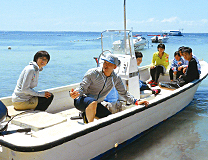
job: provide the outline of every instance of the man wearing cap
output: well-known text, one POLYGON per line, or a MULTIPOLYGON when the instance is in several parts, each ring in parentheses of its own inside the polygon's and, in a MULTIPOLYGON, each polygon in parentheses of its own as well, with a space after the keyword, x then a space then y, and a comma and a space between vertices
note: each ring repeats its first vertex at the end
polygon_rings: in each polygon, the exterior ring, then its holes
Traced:
POLYGON ((95 117, 102 118, 107 116, 111 114, 111 112, 104 106, 101 103, 112 89, 114 87, 115 87, 119 94, 131 104, 135 104, 138 105, 143 104, 148 105, 148 101, 139 101, 129 94, 125 88, 122 82, 121 77, 117 75, 114 71, 115 68, 120 65, 120 60, 118 60, 118 58, 111 54, 109 54, 109 55, 102 59, 103 61, 104 59, 103 67, 99 67, 88 70, 84 76, 83 81, 81 82, 79 87, 70 91, 70 95, 74 100, 74 104, 77 109, 85 113, 86 115, 86 120, 83 116, 85 124, 86 123, 91 122, 93 122, 95 117))

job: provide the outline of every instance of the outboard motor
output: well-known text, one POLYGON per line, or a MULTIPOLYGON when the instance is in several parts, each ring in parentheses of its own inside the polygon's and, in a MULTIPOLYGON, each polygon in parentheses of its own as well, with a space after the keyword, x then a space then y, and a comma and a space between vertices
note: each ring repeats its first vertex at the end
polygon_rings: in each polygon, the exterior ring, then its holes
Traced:
POLYGON ((7 115, 7 107, 4 105, 2 101, 0 101, 0 122, 2 122, 5 118, 7 115))

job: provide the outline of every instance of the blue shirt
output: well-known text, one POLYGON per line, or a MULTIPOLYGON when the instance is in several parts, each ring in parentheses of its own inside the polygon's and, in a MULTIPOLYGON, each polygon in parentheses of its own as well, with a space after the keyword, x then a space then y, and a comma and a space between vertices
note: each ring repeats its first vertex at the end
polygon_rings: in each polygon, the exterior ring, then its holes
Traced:
POLYGON ((182 66, 183 64, 184 66, 184 62, 185 63, 183 58, 179 58, 181 59, 178 61, 174 58, 172 62, 170 67, 174 72, 177 71, 178 71, 178 67, 182 66), (181 62, 181 63, 180 64, 180 62, 181 62))

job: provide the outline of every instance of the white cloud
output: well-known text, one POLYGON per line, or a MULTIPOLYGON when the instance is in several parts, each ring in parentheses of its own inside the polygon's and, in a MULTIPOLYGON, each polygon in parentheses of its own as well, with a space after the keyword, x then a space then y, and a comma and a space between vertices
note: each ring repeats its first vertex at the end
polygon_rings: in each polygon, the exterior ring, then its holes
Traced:
POLYGON ((145 22, 152 22, 156 20, 154 18, 150 18, 145 22))
POLYGON ((202 19, 201 22, 204 23, 208 23, 208 19, 202 19))
POLYGON ((160 22, 171 22, 169 23, 177 21, 179 19, 176 17, 170 17, 172 18, 164 19, 160 22))
POLYGON ((167 30, 185 28, 183 29, 187 32, 196 32, 196 30, 201 30, 201 32, 207 32, 208 23, 208 19, 200 19, 196 20, 192 19, 187 19, 183 20, 181 16, 180 18, 176 16, 175 17, 171 17, 163 19, 159 19, 155 18, 152 17, 148 19, 144 19, 139 21, 135 19, 133 20, 128 19, 127 22, 127 28, 129 28, 133 27, 134 31, 155 31, 157 32, 163 30, 167 30))

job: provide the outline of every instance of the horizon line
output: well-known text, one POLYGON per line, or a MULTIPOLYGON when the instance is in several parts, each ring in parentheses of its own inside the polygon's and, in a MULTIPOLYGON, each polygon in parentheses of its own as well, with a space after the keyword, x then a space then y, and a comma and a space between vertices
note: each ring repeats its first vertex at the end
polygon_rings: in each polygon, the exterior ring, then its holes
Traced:
MULTIPOLYGON (((99 32, 100 33, 104 31, 76 31, 70 30, 72 31, 68 30, 62 31, 58 31, 46 30, 48 31, 44 30, 46 31, 40 30, 41 31, 27 30, 0 30, 0 32, 99 32)), ((161 33, 161 31, 131 31, 134 32, 141 32, 139 33, 144 32, 150 32, 161 33)), ((203 34, 208 33, 208 32, 181 32, 184 33, 198 33, 203 34)))

